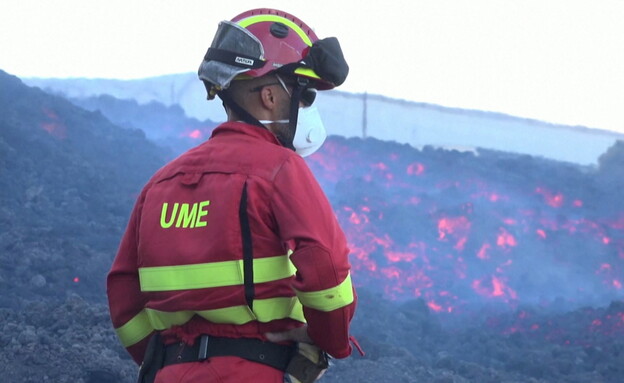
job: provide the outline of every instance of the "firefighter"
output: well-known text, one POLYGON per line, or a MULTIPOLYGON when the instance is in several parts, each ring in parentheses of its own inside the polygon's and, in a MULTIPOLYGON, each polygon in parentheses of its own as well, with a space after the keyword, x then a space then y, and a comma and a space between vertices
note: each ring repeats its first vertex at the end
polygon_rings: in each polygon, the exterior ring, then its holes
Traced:
POLYGON ((325 196, 302 157, 317 151, 327 136, 314 103, 316 92, 333 88, 343 83, 349 70, 336 38, 321 39, 303 22, 289 13, 271 9, 254 9, 221 23, 197 73, 207 89, 208 99, 221 98, 228 120, 216 128, 208 140, 167 164, 152 177, 139 195, 106 282, 112 323, 121 342, 140 367, 140 382, 313 382, 327 367, 327 355, 343 359, 351 354, 349 327, 357 301, 351 280, 346 239, 325 196))

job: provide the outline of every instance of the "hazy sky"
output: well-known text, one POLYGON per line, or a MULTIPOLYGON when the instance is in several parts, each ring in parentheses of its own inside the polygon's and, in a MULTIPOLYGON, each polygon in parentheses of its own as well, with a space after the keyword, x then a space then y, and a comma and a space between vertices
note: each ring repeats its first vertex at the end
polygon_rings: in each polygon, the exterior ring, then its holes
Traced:
POLYGON ((293 13, 314 28, 320 37, 338 36, 351 68, 350 76, 340 89, 353 92, 368 92, 393 97, 454 107, 502 112, 518 116, 624 132, 624 0, 422 0, 394 1, 317 0, 311 1, 281 0, 251 1, 243 0, 25 0, 3 0, 0 4, 0 68, 21 77, 97 77, 126 79, 196 71, 220 20, 229 19, 243 11, 259 7, 272 7, 293 13))

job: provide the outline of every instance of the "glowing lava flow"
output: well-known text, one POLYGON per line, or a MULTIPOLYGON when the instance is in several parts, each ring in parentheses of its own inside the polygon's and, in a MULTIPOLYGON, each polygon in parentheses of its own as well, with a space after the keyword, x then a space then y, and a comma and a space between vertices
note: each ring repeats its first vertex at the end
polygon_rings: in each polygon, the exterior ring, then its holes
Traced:
POLYGON ((40 123, 40 127, 48 133, 53 136, 59 139, 63 139, 67 138, 67 129, 64 123, 60 119, 56 113, 52 110, 47 108, 43 108, 42 111, 45 116, 46 116, 46 120, 40 123))
MULTIPOLYGON (((588 193, 580 191, 567 196, 565 186, 544 186, 540 180, 498 168, 477 158, 444 152, 423 152, 373 140, 355 141, 330 138, 321 150, 308 158, 308 163, 332 201, 339 220, 347 235, 351 252, 355 285, 379 289, 391 299, 424 298, 432 311, 451 312, 463 305, 487 301, 493 301, 514 307, 521 302, 541 302, 561 299, 580 302, 600 297, 610 299, 622 297, 624 268, 624 213, 614 216, 598 216, 583 201, 588 193), (472 165, 461 168, 450 164, 447 158, 455 158, 455 162, 471 161, 472 165)), ((548 175, 541 181, 551 181, 548 175)))
POLYGON ((211 136, 214 127, 210 126, 202 126, 198 127, 186 127, 182 129, 182 131, 179 135, 179 137, 184 138, 189 138, 194 141, 203 141, 207 139, 211 136))

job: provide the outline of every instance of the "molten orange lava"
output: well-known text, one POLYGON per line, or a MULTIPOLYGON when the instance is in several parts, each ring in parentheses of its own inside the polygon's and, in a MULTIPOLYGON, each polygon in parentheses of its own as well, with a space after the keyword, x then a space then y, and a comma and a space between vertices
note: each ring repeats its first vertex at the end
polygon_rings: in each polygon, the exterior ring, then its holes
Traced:
POLYGON ((544 201, 549 205, 553 207, 558 208, 562 207, 564 203, 564 198, 563 194, 559 193, 553 193, 545 188, 537 187, 535 191, 537 194, 541 194, 544 198, 544 201))
POLYGON ((203 138, 203 134, 202 133, 199 129, 196 129, 191 132, 190 132, 188 136, 191 138, 196 139, 201 139, 203 138))
POLYGON ((484 280, 474 280, 472 283, 472 288, 480 295, 493 298, 495 297, 516 299, 517 295, 515 291, 507 286, 505 284, 503 279, 495 276, 492 276, 490 280, 491 286, 484 285, 484 280))
POLYGON ((442 311, 442 306, 441 306, 437 304, 433 301, 428 301, 430 302, 427 302, 428 307, 432 310, 436 312, 438 312, 442 311))
POLYGON ((46 108, 41 109, 48 119, 48 121, 40 122, 40 127, 51 135, 57 138, 61 139, 65 139, 67 136, 67 129, 65 125, 60 120, 57 114, 53 111, 46 108))
POLYGON ((483 260, 486 260, 490 258, 490 257, 488 254, 488 252, 491 246, 489 243, 484 243, 480 249, 477 253, 477 257, 483 260))
POLYGON ((374 164, 371 165, 371 168, 380 170, 384 171, 388 170, 388 166, 385 164, 381 162, 374 164))
POLYGON ((438 239, 442 240, 446 239, 448 235, 453 234, 457 234, 461 236, 465 235, 470 230, 471 224, 469 220, 464 216, 458 217, 449 217, 441 218, 438 222, 438 229, 439 235, 438 239))
POLYGON ((394 279, 399 279, 401 274, 401 270, 393 266, 389 267, 383 268, 380 270, 387 278, 394 279))
POLYGON ((407 252, 393 251, 389 250, 384 253, 386 257, 390 262, 394 263, 403 261, 405 262, 409 262, 415 259, 418 256, 414 253, 407 252))
POLYGON ((512 235, 503 228, 499 228, 499 233, 497 237, 497 246, 504 248, 509 247, 513 247, 517 246, 517 242, 514 236, 512 235))
POLYGON ((410 175, 419 176, 423 174, 425 170, 425 166, 420 163, 416 162, 409 165, 408 166, 406 171, 408 175, 410 175))

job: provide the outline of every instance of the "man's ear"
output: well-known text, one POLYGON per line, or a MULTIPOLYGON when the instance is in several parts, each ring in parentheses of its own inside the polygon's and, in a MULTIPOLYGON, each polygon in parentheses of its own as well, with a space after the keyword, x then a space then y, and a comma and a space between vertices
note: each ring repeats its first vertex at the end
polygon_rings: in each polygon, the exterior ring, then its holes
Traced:
POLYGON ((270 86, 265 86, 260 90, 260 94, 261 104, 264 108, 273 111, 277 106, 278 101, 275 94, 274 89, 270 86))

